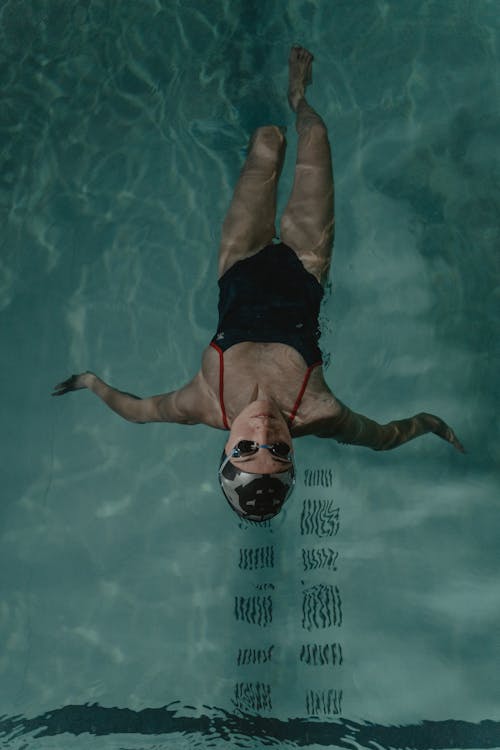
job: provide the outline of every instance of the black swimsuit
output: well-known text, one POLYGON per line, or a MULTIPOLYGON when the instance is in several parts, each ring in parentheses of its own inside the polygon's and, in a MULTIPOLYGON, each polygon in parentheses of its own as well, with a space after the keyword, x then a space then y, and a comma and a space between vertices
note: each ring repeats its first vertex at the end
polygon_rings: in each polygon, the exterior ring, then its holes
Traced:
POLYGON ((223 353, 233 345, 243 342, 283 343, 292 347, 302 355, 308 367, 302 387, 291 414, 290 424, 294 418, 313 368, 322 364, 322 355, 318 344, 319 334, 318 316, 324 289, 314 276, 307 272, 294 251, 284 243, 268 246, 256 254, 234 264, 219 280, 219 320, 217 330, 210 345, 220 353, 220 400, 224 426, 229 430, 223 400, 223 382, 224 376, 223 353))

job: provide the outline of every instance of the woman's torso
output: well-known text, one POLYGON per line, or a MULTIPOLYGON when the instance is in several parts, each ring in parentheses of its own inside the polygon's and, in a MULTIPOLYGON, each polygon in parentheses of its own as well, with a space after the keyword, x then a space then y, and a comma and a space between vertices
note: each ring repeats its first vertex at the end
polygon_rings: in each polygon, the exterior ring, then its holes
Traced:
POLYGON ((255 398, 258 388, 276 401, 287 421, 293 420, 290 427, 293 437, 313 433, 321 421, 334 415, 338 409, 338 403, 325 382, 321 364, 309 368, 300 353, 286 344, 272 343, 243 342, 232 346, 223 353, 210 346, 204 349, 200 374, 207 402, 205 424, 226 430, 236 415, 255 398), (302 390, 302 398, 297 402, 302 390), (226 415, 226 425, 224 418, 224 410, 226 415))

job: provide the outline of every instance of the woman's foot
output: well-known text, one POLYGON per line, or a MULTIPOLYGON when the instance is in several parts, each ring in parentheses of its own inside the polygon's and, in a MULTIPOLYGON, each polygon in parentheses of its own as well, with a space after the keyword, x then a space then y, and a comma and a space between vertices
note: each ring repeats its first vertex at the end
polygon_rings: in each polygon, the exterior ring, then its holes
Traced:
POLYGON ((304 96, 306 87, 312 82, 312 67, 313 55, 306 49, 295 45, 291 50, 289 58, 289 79, 288 98, 291 109, 295 112, 300 101, 304 96))

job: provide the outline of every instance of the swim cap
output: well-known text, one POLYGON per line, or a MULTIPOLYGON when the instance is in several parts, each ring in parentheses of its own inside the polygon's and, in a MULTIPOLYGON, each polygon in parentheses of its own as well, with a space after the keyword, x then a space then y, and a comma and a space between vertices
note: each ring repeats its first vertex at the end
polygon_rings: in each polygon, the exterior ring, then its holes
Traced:
POLYGON ((230 461, 226 462, 227 457, 224 450, 221 457, 220 466, 226 461, 223 471, 218 472, 221 488, 232 509, 240 516, 248 520, 261 522, 269 519, 278 514, 291 493, 295 483, 295 471, 293 465, 284 472, 268 474, 259 474, 242 471, 230 461))

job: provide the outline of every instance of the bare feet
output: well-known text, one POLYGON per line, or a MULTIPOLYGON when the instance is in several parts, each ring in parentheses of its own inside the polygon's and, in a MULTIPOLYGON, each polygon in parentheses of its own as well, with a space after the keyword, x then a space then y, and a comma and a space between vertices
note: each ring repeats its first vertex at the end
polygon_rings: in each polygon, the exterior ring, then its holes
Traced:
POLYGON ((293 111, 296 112, 299 101, 304 97, 306 87, 312 82, 312 66, 313 56, 307 49, 297 46, 293 46, 290 52, 289 61, 289 80, 288 97, 289 103, 293 111))

